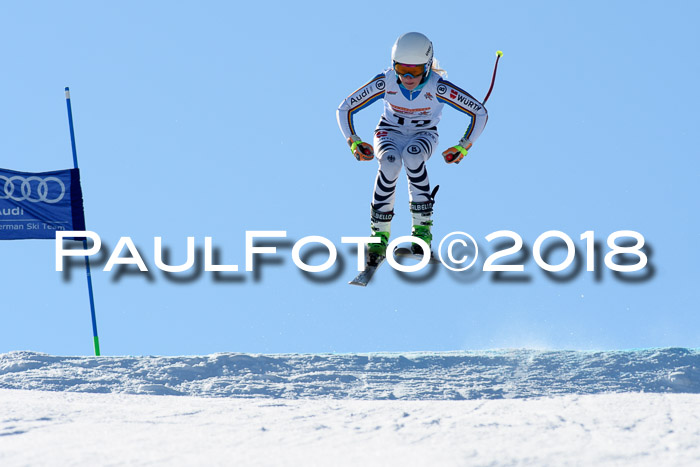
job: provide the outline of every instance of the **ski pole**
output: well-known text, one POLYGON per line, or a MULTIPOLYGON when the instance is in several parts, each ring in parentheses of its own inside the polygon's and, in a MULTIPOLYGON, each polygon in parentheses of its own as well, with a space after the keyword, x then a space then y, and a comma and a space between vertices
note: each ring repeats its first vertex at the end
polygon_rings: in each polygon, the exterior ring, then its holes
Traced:
POLYGON ((492 92, 495 81, 497 69, 499 59, 503 56, 503 52, 499 50, 497 51, 496 52, 497 58, 495 63, 494 68, 491 84, 487 94, 483 101, 483 104, 485 104, 489 98, 491 93, 492 92))
MULTIPOLYGON (((483 104, 485 104, 490 96, 494 86, 497 69, 499 59, 503 56, 503 52, 499 50, 496 52, 497 58, 495 64, 491 82, 490 87, 486 96, 483 101, 483 104)), ((449 163, 458 156, 455 154, 448 154, 444 156, 446 161, 449 163)), ((462 149, 463 151, 462 155, 466 155, 466 150, 462 149)))

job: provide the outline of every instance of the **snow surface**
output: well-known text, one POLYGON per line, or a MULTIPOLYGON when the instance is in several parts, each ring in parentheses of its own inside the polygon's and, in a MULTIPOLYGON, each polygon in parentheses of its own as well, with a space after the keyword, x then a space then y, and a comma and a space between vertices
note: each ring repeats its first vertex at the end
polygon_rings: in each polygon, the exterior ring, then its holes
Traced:
POLYGON ((269 355, 223 354, 183 357, 61 357, 29 352, 13 352, 0 355, 0 465, 398 465, 700 465, 700 351, 684 349, 655 349, 619 352, 509 351, 346 355, 269 355))

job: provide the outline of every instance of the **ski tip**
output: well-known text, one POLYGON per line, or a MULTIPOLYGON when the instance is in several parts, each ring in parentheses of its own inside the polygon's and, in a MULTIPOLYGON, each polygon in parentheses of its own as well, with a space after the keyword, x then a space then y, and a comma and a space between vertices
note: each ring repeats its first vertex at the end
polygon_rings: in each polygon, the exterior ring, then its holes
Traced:
POLYGON ((503 56, 503 52, 501 50, 497 50, 496 53, 496 54, 498 57, 502 57, 503 56))

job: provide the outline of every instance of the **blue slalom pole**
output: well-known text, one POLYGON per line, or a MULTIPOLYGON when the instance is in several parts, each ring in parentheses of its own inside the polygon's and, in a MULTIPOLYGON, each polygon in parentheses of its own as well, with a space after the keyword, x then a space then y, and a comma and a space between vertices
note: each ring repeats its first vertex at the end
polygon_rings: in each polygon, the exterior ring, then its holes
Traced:
MULTIPOLYGON (((96 316, 90 266, 89 257, 85 255, 85 263, 90 305, 92 322, 94 348, 95 356, 100 356, 100 348, 96 320, 96 316)), ((74 164, 74 168, 78 169, 78 163, 73 121, 69 87, 65 87, 65 92, 68 115, 71 143, 74 164)), ((83 238, 83 246, 84 250, 88 250, 87 243, 87 238, 83 238)))

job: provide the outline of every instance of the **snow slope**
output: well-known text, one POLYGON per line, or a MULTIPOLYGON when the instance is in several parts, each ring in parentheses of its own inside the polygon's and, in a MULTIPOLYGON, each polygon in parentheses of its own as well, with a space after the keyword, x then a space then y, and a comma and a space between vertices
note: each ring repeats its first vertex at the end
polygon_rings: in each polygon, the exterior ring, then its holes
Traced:
POLYGON ((545 465, 574 465, 687 466, 700 463, 700 418, 698 414, 698 395, 614 394, 509 400, 448 401, 285 400, 265 399, 211 399, 191 397, 82 394, 0 390, 0 465, 133 465, 376 466, 545 465))
POLYGON ((16 352, 0 355, 0 465, 334 465, 445 466, 474 465, 626 465, 633 466, 700 465, 700 351, 684 349, 657 349, 622 352, 509 351, 351 355, 264 355, 222 354, 194 357, 60 357, 30 352, 16 352))
POLYGON ((30 352, 13 352, 0 355, 0 388, 109 393, 227 397, 261 397, 291 399, 305 398, 432 400, 522 398, 568 394, 591 394, 617 392, 700 393, 700 351, 684 349, 653 349, 634 351, 594 352, 515 350, 508 351, 341 355, 330 354, 286 355, 216 354, 206 356, 170 357, 62 357, 30 352))

